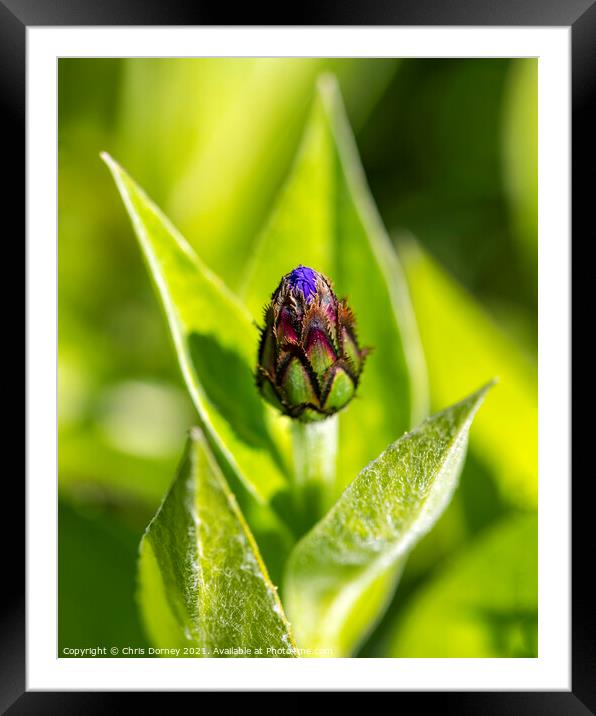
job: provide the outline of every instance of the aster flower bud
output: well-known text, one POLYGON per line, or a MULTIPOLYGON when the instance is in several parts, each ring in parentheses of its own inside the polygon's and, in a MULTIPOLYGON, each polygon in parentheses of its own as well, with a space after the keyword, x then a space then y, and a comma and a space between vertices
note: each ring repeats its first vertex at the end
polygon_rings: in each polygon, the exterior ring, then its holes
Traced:
POLYGON ((300 265, 282 279, 265 311, 265 325, 262 330, 259 344, 256 380, 263 397, 285 414, 305 422, 322 420, 346 406, 355 394, 367 351, 359 347, 356 336, 354 315, 344 300, 338 300, 328 278, 311 268, 300 265))

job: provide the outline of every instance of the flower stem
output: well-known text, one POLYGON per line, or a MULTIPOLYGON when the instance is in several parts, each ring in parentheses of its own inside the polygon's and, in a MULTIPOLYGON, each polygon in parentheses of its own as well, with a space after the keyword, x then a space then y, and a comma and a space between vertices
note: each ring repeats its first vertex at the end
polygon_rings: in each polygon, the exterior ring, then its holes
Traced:
POLYGON ((309 529, 327 510, 331 504, 335 484, 338 431, 338 417, 334 415, 321 422, 304 423, 293 421, 292 429, 294 464, 294 489, 297 508, 303 516, 305 526, 309 529))

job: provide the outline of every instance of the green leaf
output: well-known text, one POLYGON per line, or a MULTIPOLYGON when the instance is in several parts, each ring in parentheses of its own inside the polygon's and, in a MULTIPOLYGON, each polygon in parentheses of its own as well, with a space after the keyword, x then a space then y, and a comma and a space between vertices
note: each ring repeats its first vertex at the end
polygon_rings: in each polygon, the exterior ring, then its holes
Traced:
POLYGON ((293 656, 293 641, 276 590, 271 582, 252 535, 201 431, 193 428, 179 473, 157 513, 149 525, 141 543, 139 570, 140 584, 139 598, 146 629, 154 644, 159 648, 194 647, 201 651, 196 656, 221 656, 234 655, 215 651, 230 649, 253 650, 236 656, 275 656, 266 649, 282 649, 281 656, 293 656), (261 655, 253 651, 262 648, 261 655))
POLYGON ((273 419, 254 387, 253 370, 258 333, 247 311, 215 275, 211 273, 167 219, 119 165, 108 155, 102 154, 111 171, 129 214, 163 305, 183 375, 212 448, 255 495, 265 502, 286 488, 283 462, 272 433, 273 419))
POLYGON ((537 657, 537 518, 534 514, 509 519, 495 526, 446 564, 437 577, 415 594, 410 606, 397 622, 392 636, 391 657, 537 657))
POLYGON ((499 389, 477 421, 474 451, 485 464, 493 469, 502 496, 509 504, 535 508, 537 500, 537 441, 538 421, 536 364, 520 348, 514 340, 499 328, 483 308, 413 242, 408 242, 401 252, 416 313, 427 361, 432 395, 436 404, 448 404, 471 389, 490 374, 499 377, 499 389))
POLYGON ((301 263, 322 271, 332 280, 339 296, 346 295, 355 313, 361 343, 375 348, 365 367, 358 392, 359 399, 340 415, 339 473, 344 485, 356 476, 355 470, 369 462, 393 439, 419 421, 426 412, 426 380, 414 318, 401 269, 368 189, 355 144, 335 82, 328 76, 318 83, 318 91, 294 166, 270 219, 256 247, 243 292, 247 304, 256 320, 261 320, 263 307, 282 276, 301 263))
POLYGON ((295 631, 298 647, 305 648, 333 649, 333 656, 348 656, 365 635, 391 594, 409 552, 420 538, 430 530, 449 502, 456 486, 465 455, 470 424, 489 387, 488 385, 459 403, 427 419, 417 428, 392 444, 357 476, 326 516, 297 544, 290 556, 284 587, 284 602, 295 631))

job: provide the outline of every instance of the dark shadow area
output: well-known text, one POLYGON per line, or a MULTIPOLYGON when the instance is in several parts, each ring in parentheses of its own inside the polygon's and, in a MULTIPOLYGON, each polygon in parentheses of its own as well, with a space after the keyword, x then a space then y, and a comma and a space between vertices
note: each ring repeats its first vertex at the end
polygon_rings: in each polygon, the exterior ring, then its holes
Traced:
POLYGON ((532 658, 538 656, 537 622, 538 616, 537 609, 530 609, 524 608, 501 610, 494 608, 487 607, 470 610, 470 614, 484 626, 489 634, 494 653, 504 657, 519 658, 532 658))
POLYGON ((271 500, 271 507, 274 511, 283 521, 295 538, 300 538, 304 533, 304 527, 301 516, 298 512, 294 498, 291 492, 288 490, 276 493, 271 500))
POLYGON ((488 306, 513 305, 524 311, 524 333, 535 350, 537 327, 537 261, 527 262, 519 258, 519 243, 508 202, 503 176, 503 118, 509 95, 513 62, 507 58, 465 60, 440 58, 401 62, 382 100, 376 105, 358 137, 367 177, 384 219, 391 232, 406 230, 413 233, 428 252, 460 282, 488 306))
POLYGON ((222 347, 215 337, 194 332, 189 335, 188 340, 192 363, 208 399, 229 424, 239 439, 251 447, 269 451, 281 468, 281 458, 268 432, 265 422, 265 407, 256 387, 253 375, 239 354, 227 348, 222 347))
POLYGON ((134 532, 109 515, 95 511, 85 514, 60 501, 58 520, 58 599, 59 657, 69 656, 62 651, 69 648, 106 647, 107 653, 96 656, 110 658, 110 647, 147 647, 135 601, 138 546, 141 535, 134 532))
POLYGON ((496 522, 510 509, 503 501, 498 490, 493 473, 480 461, 472 451, 468 451, 458 490, 464 509, 466 523, 470 533, 474 534, 484 529, 489 525, 496 522))

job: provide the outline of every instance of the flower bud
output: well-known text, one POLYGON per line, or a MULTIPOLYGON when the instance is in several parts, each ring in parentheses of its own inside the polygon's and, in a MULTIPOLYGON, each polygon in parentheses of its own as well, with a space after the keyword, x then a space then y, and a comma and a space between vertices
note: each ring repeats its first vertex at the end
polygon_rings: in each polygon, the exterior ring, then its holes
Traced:
POLYGON ((344 300, 338 300, 333 291, 331 283, 324 275, 308 267, 301 265, 284 276, 265 310, 265 325, 262 330, 259 344, 256 380, 263 397, 285 414, 305 422, 322 420, 346 406, 355 394, 367 351, 359 347, 356 336, 354 316, 344 300))

